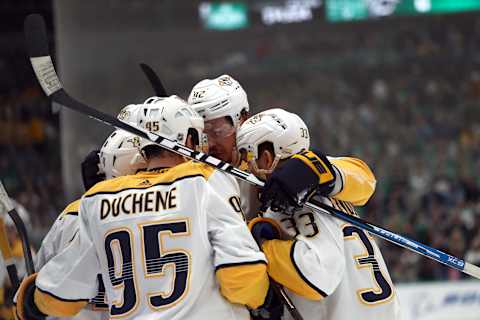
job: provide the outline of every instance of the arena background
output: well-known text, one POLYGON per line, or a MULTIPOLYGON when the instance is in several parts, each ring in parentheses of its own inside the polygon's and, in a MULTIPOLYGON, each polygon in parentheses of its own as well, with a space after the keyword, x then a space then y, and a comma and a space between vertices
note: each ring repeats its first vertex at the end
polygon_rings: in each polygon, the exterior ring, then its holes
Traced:
MULTIPOLYGON (((472 0, 348 0, 168 1, 164 0, 106 1, 19 1, 3 0, 0 5, 0 176, 9 192, 30 214, 31 236, 37 248, 52 222, 67 203, 82 194, 79 165, 88 151, 98 148, 111 129, 84 116, 50 105, 37 84, 27 58, 22 30, 23 18, 29 13, 42 13, 48 22, 57 68, 68 91, 81 100, 113 114, 126 104, 141 101, 153 92, 137 64, 147 62, 160 74, 168 90, 185 98, 194 84, 201 79, 227 73, 238 79, 248 93, 251 108, 254 113, 270 107, 284 107, 301 115, 309 125, 314 145, 330 155, 353 155, 365 160, 373 169, 378 181, 376 193, 362 212, 363 218, 480 265, 480 179, 480 109, 480 2, 472 0)), ((381 242, 383 253, 394 281, 399 284, 405 319, 477 319, 480 310, 480 285, 460 273, 385 242, 381 242)))

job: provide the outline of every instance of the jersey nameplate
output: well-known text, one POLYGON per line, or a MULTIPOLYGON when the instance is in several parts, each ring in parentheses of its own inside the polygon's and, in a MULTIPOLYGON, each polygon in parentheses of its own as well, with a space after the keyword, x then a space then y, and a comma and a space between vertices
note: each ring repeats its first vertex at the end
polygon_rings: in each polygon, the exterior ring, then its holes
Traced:
POLYGON ((120 215, 120 213, 125 214, 149 213, 162 211, 177 208, 177 199, 176 194, 177 188, 174 187, 167 191, 163 191, 133 192, 112 198, 108 199, 102 199, 101 202, 100 219, 103 220, 111 215, 112 217, 116 217, 120 215))

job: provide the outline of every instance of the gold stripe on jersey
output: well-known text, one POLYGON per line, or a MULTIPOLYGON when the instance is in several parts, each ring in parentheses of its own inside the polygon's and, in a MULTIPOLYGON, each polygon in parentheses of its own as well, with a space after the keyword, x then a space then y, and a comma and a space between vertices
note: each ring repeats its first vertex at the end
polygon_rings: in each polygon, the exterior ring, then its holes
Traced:
POLYGON ((375 176, 368 166, 362 160, 349 157, 342 157, 331 159, 332 164, 342 173, 343 183, 343 189, 332 197, 343 201, 351 202, 352 204, 360 206, 365 204, 373 194, 375 190, 376 182, 375 176))
POLYGON ((320 300, 327 296, 323 291, 317 288, 306 279, 297 268, 293 260, 293 253, 295 241, 291 240, 267 240, 262 244, 262 249, 268 261, 268 274, 277 282, 281 284, 297 294, 311 300, 320 300))
POLYGON ((75 315, 83 308, 88 304, 88 300, 73 300, 75 301, 64 300, 54 296, 49 293, 36 288, 34 294, 34 300, 37 307, 42 313, 52 316, 57 317, 70 317, 75 315))
POLYGON ((84 197, 89 197, 100 193, 116 193, 124 190, 133 189, 145 189, 155 185, 171 184, 178 180, 186 178, 200 176, 207 180, 214 171, 215 169, 207 165, 197 162, 189 161, 173 167, 159 171, 161 172, 151 171, 153 172, 143 171, 133 175, 123 176, 108 180, 98 183, 85 193, 84 197))
POLYGON ((220 291, 225 298, 232 303, 242 304, 254 309, 257 308, 263 304, 269 287, 269 282, 267 274, 267 267, 263 261, 259 262, 255 262, 251 264, 247 263, 224 266, 217 267, 216 276, 220 286, 220 291))
POLYGON ((78 199, 74 201, 67 205, 61 213, 59 217, 61 219, 63 219, 64 216, 71 214, 78 215, 80 204, 81 199, 78 199))

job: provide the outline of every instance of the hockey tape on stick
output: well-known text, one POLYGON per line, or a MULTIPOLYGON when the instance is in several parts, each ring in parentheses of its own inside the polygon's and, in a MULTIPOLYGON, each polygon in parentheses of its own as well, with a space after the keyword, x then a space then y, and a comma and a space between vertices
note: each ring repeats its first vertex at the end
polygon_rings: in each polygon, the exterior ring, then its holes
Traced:
POLYGON ((8 239, 7 230, 6 230, 4 218, 9 211, 13 210, 13 205, 10 199, 7 194, 2 182, 0 181, 0 242, 0 251, 2 255, 7 271, 12 287, 16 290, 20 285, 17 268, 16 269, 15 260, 8 239))
POLYGON ((0 180, 0 202, 5 209, 5 213, 6 213, 14 209, 14 207, 6 191, 2 182, 0 180))
MULTIPOLYGON (((263 187, 264 183, 252 174, 243 171, 227 163, 202 152, 194 151, 178 143, 140 128, 131 126, 110 115, 98 111, 74 99, 59 84, 60 88, 52 93, 46 92, 52 100, 57 102, 64 106, 89 116, 104 123, 124 130, 148 139, 164 148, 181 155, 212 166, 221 171, 231 174, 237 178, 250 183, 259 187, 263 187)), ((315 212, 326 213, 334 217, 352 224, 388 241, 458 270, 480 279, 480 274, 477 267, 468 263, 461 259, 425 245, 365 221, 359 218, 350 215, 314 200, 311 200, 304 205, 315 212)), ((30 32, 29 28, 41 29, 43 25, 43 34, 36 29, 34 33, 43 38, 43 43, 38 39, 28 42, 29 52, 37 53, 41 56, 48 56, 48 50, 46 33, 43 21, 41 17, 37 15, 37 21, 33 24, 29 21, 30 15, 27 19, 26 24, 26 34, 30 32), (38 19, 42 20, 39 26, 38 19)), ((53 83, 60 82, 55 74, 56 79, 53 83)), ((45 80, 39 79, 40 84, 45 80)), ((36 73, 37 77, 43 73, 36 73)), ((51 73, 47 74, 51 77, 51 73)))

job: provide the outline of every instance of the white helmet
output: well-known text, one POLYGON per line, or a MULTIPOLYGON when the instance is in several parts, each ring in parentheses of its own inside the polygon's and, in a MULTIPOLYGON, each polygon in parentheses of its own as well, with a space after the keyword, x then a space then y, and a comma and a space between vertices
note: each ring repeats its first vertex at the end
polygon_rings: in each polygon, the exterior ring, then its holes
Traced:
MULTIPOLYGON (((131 125, 137 125, 139 118, 140 105, 136 104, 130 104, 122 108, 122 109, 118 115, 117 118, 122 121, 131 125)), ((166 98, 164 97, 153 96, 148 98, 147 98, 143 104, 152 104, 162 100, 166 98)))
MULTIPOLYGON (((164 137, 185 145, 188 134, 191 129, 195 130, 198 136, 200 147, 206 147, 206 139, 203 134, 204 122, 202 117, 184 100, 174 95, 164 98, 160 98, 151 103, 138 105, 139 111, 137 126, 144 128, 151 132, 156 133, 164 137)), ((141 149, 148 145, 153 145, 154 143, 142 138, 142 142, 141 149)))
POLYGON ((239 152, 246 151, 248 163, 258 172, 263 173, 270 173, 275 167, 279 160, 287 158, 295 154, 308 149, 310 145, 309 132, 307 127, 303 120, 297 115, 282 109, 277 108, 264 111, 249 118, 241 125, 237 132, 237 148, 239 152), (261 170, 257 168, 255 160, 259 159, 258 147, 265 142, 271 142, 274 150, 275 161, 269 170, 261 170))
POLYGON ((139 105, 131 104, 129 105, 128 105, 123 108, 122 109, 117 116, 117 118, 123 122, 127 123, 131 125, 136 125, 137 123, 139 109, 138 106, 139 105))
POLYGON ((239 126, 242 110, 249 111, 249 105, 246 93, 238 82, 229 75, 223 75, 213 79, 206 79, 201 81, 194 86, 188 98, 188 102, 206 121, 226 116, 231 118, 235 129, 239 126))
POLYGON ((146 163, 141 154, 140 150, 141 142, 141 138, 123 130, 117 129, 107 138, 102 147, 99 154, 100 162, 100 168, 105 174, 107 179, 109 179, 130 174, 134 174, 138 171, 147 167, 146 163))

